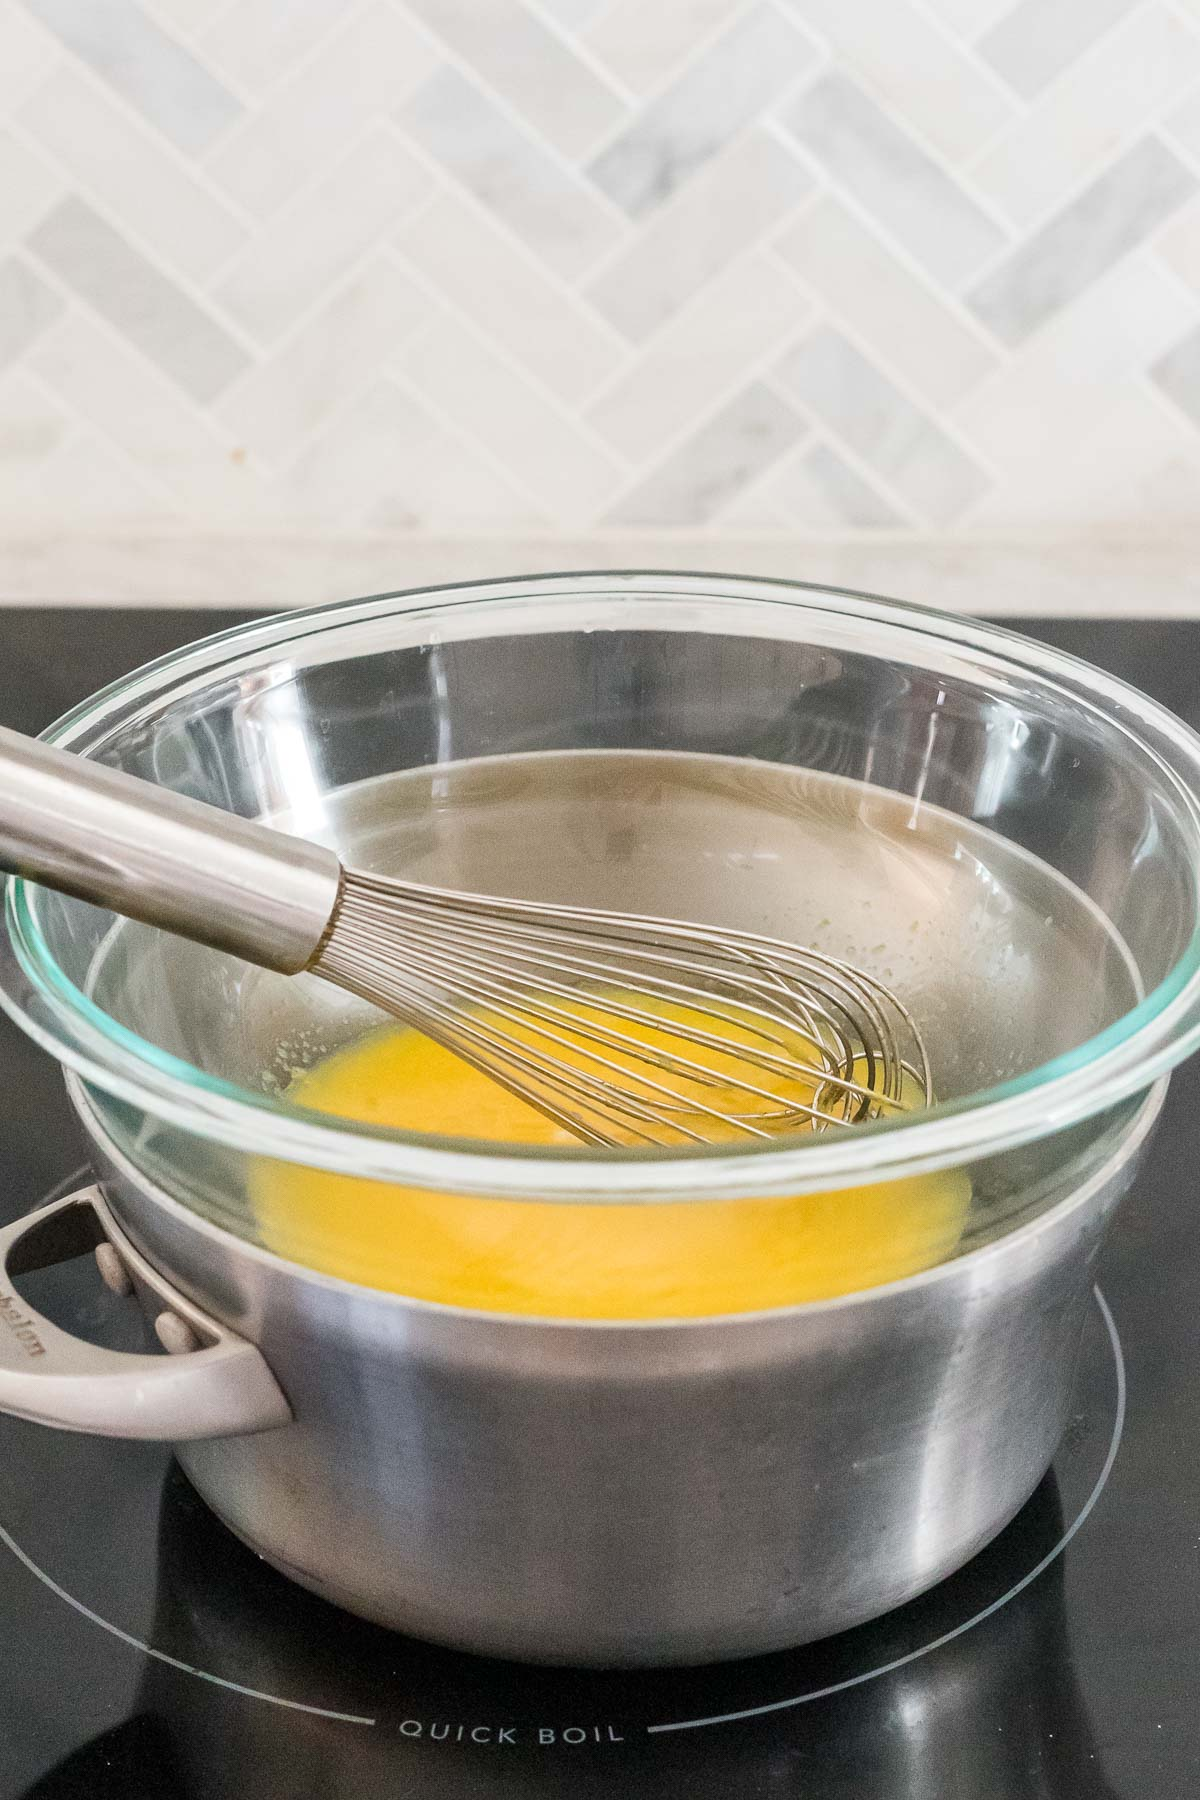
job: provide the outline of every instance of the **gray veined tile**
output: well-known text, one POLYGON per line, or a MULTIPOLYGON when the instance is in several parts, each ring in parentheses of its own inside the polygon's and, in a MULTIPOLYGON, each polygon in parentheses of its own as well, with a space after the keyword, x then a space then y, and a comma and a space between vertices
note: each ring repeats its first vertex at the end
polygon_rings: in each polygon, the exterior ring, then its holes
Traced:
POLYGON ((6 257, 0 264, 0 367, 4 367, 20 355, 39 336, 61 311, 62 301, 55 291, 25 264, 12 257, 6 257))
POLYGON ((1070 204, 1038 230, 993 271, 969 295, 969 305, 981 322, 1007 344, 1016 344, 1069 303, 1142 242, 1196 191, 1197 179, 1158 139, 1148 138, 1135 145, 1070 204))
POLYGON ((220 393, 249 359, 224 328, 122 238, 109 224, 77 198, 66 199, 43 221, 27 240, 33 253, 69 287, 120 332, 194 400, 207 402, 220 393))
POLYGON ((1152 378, 1160 389, 1196 426, 1200 428, 1200 327, 1188 334, 1154 365, 1151 371, 1152 378))
POLYGON ((656 207, 816 60, 813 43, 771 6, 759 5, 743 16, 638 115, 592 163, 587 173, 609 198, 632 217, 639 217, 656 207))
POLYGON ((958 316, 942 290, 912 271, 892 247, 834 195, 827 195, 803 210, 777 241, 777 249, 810 290, 822 298, 827 315, 846 325, 877 359, 914 389, 935 414, 953 404, 982 379, 996 363, 996 353, 988 347, 981 332, 958 316))
POLYGON ((606 524, 664 527, 701 525, 796 442, 806 429, 793 409, 761 383, 752 383, 664 461, 608 513, 606 524))
POLYGON ((811 188, 811 178, 794 153, 764 131, 752 129, 732 142, 643 225, 630 244, 600 272, 590 287, 590 297, 605 318, 632 341, 649 337, 747 249, 757 243, 811 188))
POLYGON ((16 114, 27 134, 72 178, 72 185, 103 207, 108 216, 131 229, 185 280, 202 282, 233 255, 246 236, 240 222, 130 114, 128 107, 64 58, 55 73, 16 114))
POLYGON ((154 23, 133 0, 24 0, 29 11, 58 36, 63 43, 109 83, 185 153, 199 154, 241 114, 241 105, 191 53, 154 23))
POLYGON ((1148 129, 1164 127, 1169 135, 1177 116, 1171 109, 1200 76, 1200 38, 1166 7, 1153 0, 1109 32, 1067 71, 972 166, 973 180, 1024 234, 1062 206, 1148 129))
POLYGON ((401 127, 553 268, 566 277, 576 277, 619 240, 621 224, 593 192, 532 136, 520 129, 484 92, 455 70, 447 67, 434 76, 402 107, 398 116, 401 127))
POLYGON ((977 50, 1016 93, 1029 100, 1086 51, 1090 45, 1133 9, 1138 0, 1022 0, 980 39, 977 50))
POLYGON ((952 169, 970 161, 1018 109, 993 76, 930 17, 926 0, 779 0, 785 10, 801 17, 807 28, 825 42, 833 64, 854 75, 894 117, 909 123, 934 156, 952 169))
POLYGON ((774 371, 774 380, 784 393, 822 421, 925 520, 942 525, 958 517, 988 486, 986 474, 920 409, 895 387, 887 377, 832 327, 823 325, 785 356, 774 371))
POLYGON ((782 117, 784 128, 810 151, 826 170, 872 214, 876 221, 939 281, 957 286, 1003 248, 1006 238, 1000 228, 927 152, 850 79, 836 71, 815 82, 782 117))
POLYGON ((834 524, 862 530, 884 530, 900 528, 908 523, 890 502, 829 445, 817 443, 803 456, 801 468, 804 481, 816 503, 834 524))
POLYGON ((568 157, 583 156, 616 125, 625 111, 624 102, 607 80, 559 34, 521 0, 408 0, 404 10, 414 13, 464 60, 490 89, 527 123, 531 132, 568 157))

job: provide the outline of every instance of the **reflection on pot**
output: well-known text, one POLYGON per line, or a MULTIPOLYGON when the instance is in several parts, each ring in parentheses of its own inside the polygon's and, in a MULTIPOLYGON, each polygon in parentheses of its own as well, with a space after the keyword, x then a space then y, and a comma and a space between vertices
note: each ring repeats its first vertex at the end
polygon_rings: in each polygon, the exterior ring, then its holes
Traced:
POLYGON ((148 1663, 135 1717, 76 1753, 29 1789, 27 1800, 248 1800, 420 1795, 448 1800, 641 1800, 729 1800, 729 1796, 852 1796, 857 1800, 1000 1800, 1009 1795, 1104 1800, 1111 1794, 1071 1664, 1060 1560, 981 1622, 919 1655, 1011 1590, 1060 1541, 1063 1519, 1054 1477, 1047 1478, 1017 1520, 958 1576, 885 1620, 795 1652, 698 1670, 606 1675, 487 1662, 426 1646, 362 1624, 284 1580, 230 1538, 174 1470, 164 1488, 153 1643, 172 1658, 252 1690, 354 1718, 284 1708, 192 1676, 158 1660, 148 1663), (649 1732, 646 1727, 764 1708, 842 1682, 852 1684, 824 1698, 701 1729, 649 1732))

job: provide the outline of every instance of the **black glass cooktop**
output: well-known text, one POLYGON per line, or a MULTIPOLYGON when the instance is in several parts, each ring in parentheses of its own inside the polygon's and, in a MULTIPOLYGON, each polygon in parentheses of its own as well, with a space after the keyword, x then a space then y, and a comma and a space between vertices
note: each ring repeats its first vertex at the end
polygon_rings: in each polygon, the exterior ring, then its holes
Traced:
MULTIPOLYGON (((1087 1327, 1072 1424, 1049 1475, 1018 1519, 960 1575, 885 1620, 803 1650, 697 1671, 606 1675, 549 1671, 453 1655, 359 1623, 291 1585, 234 1540, 196 1498, 164 1448, 75 1437, 0 1417, 0 1800, 309 1800, 500 1797, 793 1797, 797 1800, 1171 1799, 1200 1793, 1200 1239, 1193 1224, 1193 1184, 1200 1161, 1200 1068, 1176 1075, 1158 1137, 1110 1240, 1087 1327)), ((230 621, 210 613, 0 611, 0 720, 32 731, 103 681, 181 641, 230 621)), ((0 1020, 0 1216, 13 1216, 78 1179, 79 1146, 54 1065, 0 1020)), ((1027 624, 1027 628, 1105 664, 1200 724, 1200 623, 1027 624)), ((122 1343, 141 1327, 83 1261, 39 1276, 38 1303, 87 1334, 122 1343)))

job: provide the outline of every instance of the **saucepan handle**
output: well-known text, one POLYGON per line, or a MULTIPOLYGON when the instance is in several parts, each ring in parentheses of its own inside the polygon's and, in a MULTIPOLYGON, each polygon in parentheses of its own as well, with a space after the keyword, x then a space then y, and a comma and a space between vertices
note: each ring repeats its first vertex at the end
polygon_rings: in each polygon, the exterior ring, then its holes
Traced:
POLYGON ((121 1232, 96 1187, 85 1187, 0 1229, 0 1410, 43 1424, 100 1435, 172 1442, 258 1432, 287 1423, 293 1414, 259 1349, 188 1302, 147 1262, 121 1232), (98 1347, 63 1330, 29 1305, 13 1288, 13 1278, 63 1261, 94 1249, 103 1277, 117 1292, 138 1293, 167 1355, 129 1353, 98 1347))

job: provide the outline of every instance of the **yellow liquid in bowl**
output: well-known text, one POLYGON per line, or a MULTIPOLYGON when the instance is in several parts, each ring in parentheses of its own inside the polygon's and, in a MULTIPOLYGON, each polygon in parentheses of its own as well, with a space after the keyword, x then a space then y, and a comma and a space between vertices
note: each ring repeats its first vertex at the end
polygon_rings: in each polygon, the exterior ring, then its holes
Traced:
MULTIPOLYGON (((970 1199, 970 1183, 961 1170, 793 1198, 653 1204, 567 1205, 447 1196, 262 1159, 254 1170, 252 1198, 262 1242, 278 1254, 349 1281, 434 1302, 532 1317, 645 1320, 750 1312, 836 1296, 908 1276, 951 1255, 959 1243, 970 1199)), ((388 1026, 332 1054, 293 1082, 288 1096, 299 1105, 375 1125, 527 1145, 571 1145, 573 1136, 433 1042, 411 1030, 388 1026)))

